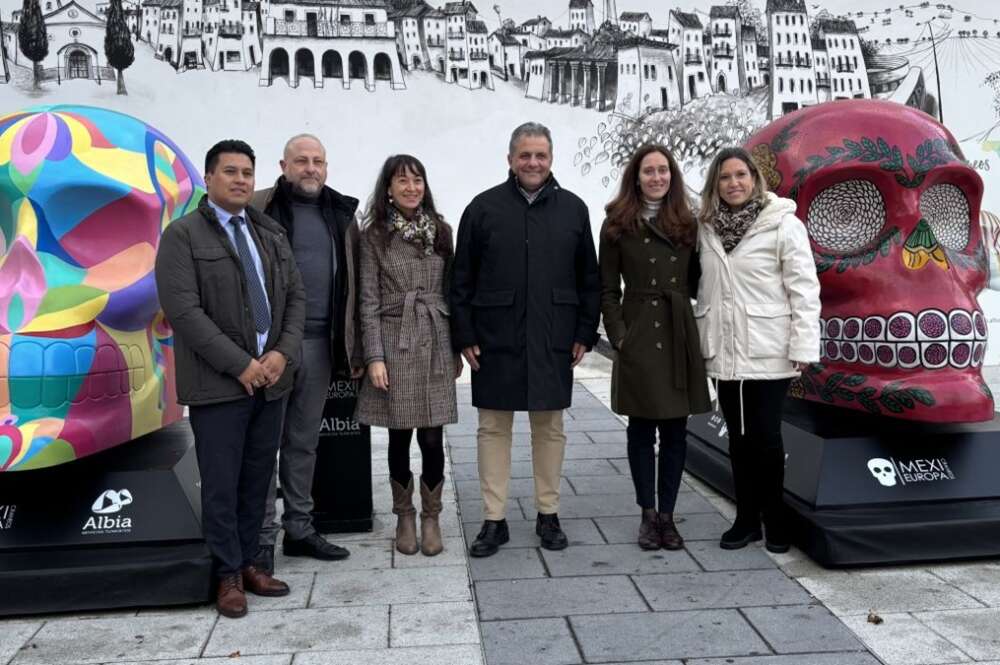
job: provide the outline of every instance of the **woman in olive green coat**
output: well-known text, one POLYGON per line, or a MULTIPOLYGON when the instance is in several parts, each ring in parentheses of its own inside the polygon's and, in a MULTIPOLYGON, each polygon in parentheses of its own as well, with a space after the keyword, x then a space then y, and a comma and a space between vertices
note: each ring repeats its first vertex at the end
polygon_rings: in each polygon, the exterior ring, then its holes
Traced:
POLYGON ((642 515, 637 543, 644 549, 681 549, 684 543, 674 524, 673 513, 686 455, 686 416, 711 410, 704 364, 699 349, 699 339, 690 300, 697 288, 699 260, 694 250, 698 225, 686 199, 681 172, 669 151, 661 145, 641 146, 625 168, 619 193, 606 208, 606 220, 601 231, 599 260, 602 280, 602 311, 606 334, 617 352, 612 373, 612 410, 628 417, 627 442, 629 465, 642 515), (657 429, 660 435, 659 464, 655 463, 654 449, 657 429))

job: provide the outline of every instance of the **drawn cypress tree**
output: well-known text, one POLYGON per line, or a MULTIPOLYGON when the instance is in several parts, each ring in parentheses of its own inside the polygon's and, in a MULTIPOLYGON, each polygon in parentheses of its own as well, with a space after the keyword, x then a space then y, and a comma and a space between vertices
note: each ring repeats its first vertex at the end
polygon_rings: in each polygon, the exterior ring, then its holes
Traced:
POLYGON ((33 88, 39 90, 42 74, 41 62, 48 54, 48 36, 40 5, 38 0, 24 0, 20 22, 18 28, 18 41, 20 50, 27 58, 33 62, 33 88))
POLYGON ((107 61, 117 71, 117 95, 127 95, 123 71, 134 62, 134 46, 126 22, 122 5, 122 0, 110 0, 107 16, 104 50, 107 61))

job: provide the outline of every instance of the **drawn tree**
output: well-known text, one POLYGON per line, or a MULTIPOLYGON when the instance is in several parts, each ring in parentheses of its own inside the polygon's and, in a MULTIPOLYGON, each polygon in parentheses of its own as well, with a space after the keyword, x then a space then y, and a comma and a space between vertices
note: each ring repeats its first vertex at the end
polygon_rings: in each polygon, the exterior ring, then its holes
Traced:
POLYGON ((110 0, 107 16, 104 50, 108 63, 117 71, 117 95, 127 95, 123 72, 134 62, 134 46, 126 23, 121 0, 110 0))
POLYGON ((881 45, 874 41, 859 37, 859 43, 863 58, 867 62, 875 55, 879 52, 881 45))
POLYGON ((767 22, 763 18, 760 8, 755 4, 753 0, 727 0, 728 5, 738 7, 744 25, 749 25, 754 28, 759 40, 763 37, 766 44, 766 38, 768 34, 767 22))
POLYGON ((986 78, 984 82, 992 89, 994 94, 993 101, 993 109, 996 117, 1000 120, 1000 71, 990 73, 986 78))
POLYGON ((27 58, 33 62, 33 89, 39 90, 42 77, 41 61, 48 55, 48 36, 39 0, 24 0, 20 22, 18 28, 18 41, 20 50, 27 58))

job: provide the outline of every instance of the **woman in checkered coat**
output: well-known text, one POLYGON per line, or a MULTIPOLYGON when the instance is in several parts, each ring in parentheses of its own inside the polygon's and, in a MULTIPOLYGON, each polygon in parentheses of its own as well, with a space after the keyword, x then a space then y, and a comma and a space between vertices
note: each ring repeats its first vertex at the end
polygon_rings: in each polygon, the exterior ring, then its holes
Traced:
POLYGON ((411 155, 394 155, 384 163, 368 206, 360 253, 360 313, 363 349, 367 370, 361 389, 355 418, 364 424, 389 428, 389 468, 394 512, 397 516, 396 549, 408 555, 417 552, 413 478, 410 471, 409 448, 414 428, 422 455, 421 498, 421 552, 431 557, 443 549, 438 523, 444 474, 443 425, 457 422, 455 381, 461 372, 461 360, 452 352, 449 331, 446 276, 454 253, 451 229, 436 211, 423 164, 411 155))

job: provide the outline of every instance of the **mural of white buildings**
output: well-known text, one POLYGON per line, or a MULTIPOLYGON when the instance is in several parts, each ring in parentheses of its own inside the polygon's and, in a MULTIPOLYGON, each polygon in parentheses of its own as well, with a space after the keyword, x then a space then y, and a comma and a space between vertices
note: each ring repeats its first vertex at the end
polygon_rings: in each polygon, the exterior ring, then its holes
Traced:
POLYGON ((377 83, 393 88, 404 88, 405 84, 396 46, 395 24, 390 20, 384 0, 366 0, 338 3, 320 3, 315 0, 270 0, 268 16, 263 21, 263 55, 259 81, 261 86, 270 85, 278 78, 284 77, 293 88, 308 80, 315 88, 323 88, 327 82, 349 88, 356 84, 373 91, 377 83))
MULTIPOLYGON (((732 4, 720 4, 698 12, 664 7, 662 13, 617 11, 614 0, 603 0, 600 25, 593 0, 568 0, 557 24, 542 14, 519 23, 482 15, 471 0, 421 0, 124 0, 125 17, 138 42, 176 70, 205 69, 218 72, 257 70, 259 84, 322 87, 334 84, 350 89, 405 89, 406 72, 434 71, 442 81, 472 90, 494 90, 497 81, 523 87, 525 96, 545 103, 570 104, 634 116, 652 111, 677 108, 709 95, 766 95, 770 117, 832 99, 895 95, 911 100, 924 92, 923 82, 905 83, 903 76, 913 76, 906 63, 863 54, 859 30, 851 18, 829 16, 828 11, 811 20, 805 0, 764 0, 766 36, 732 4)), ((103 62, 104 17, 110 0, 96 0, 94 13, 81 6, 82 0, 42 0, 52 45, 43 66, 45 80, 77 78, 108 80, 115 74, 103 62)), ((4 68, 31 67, 17 48, 16 23, 4 31, 4 68)))

